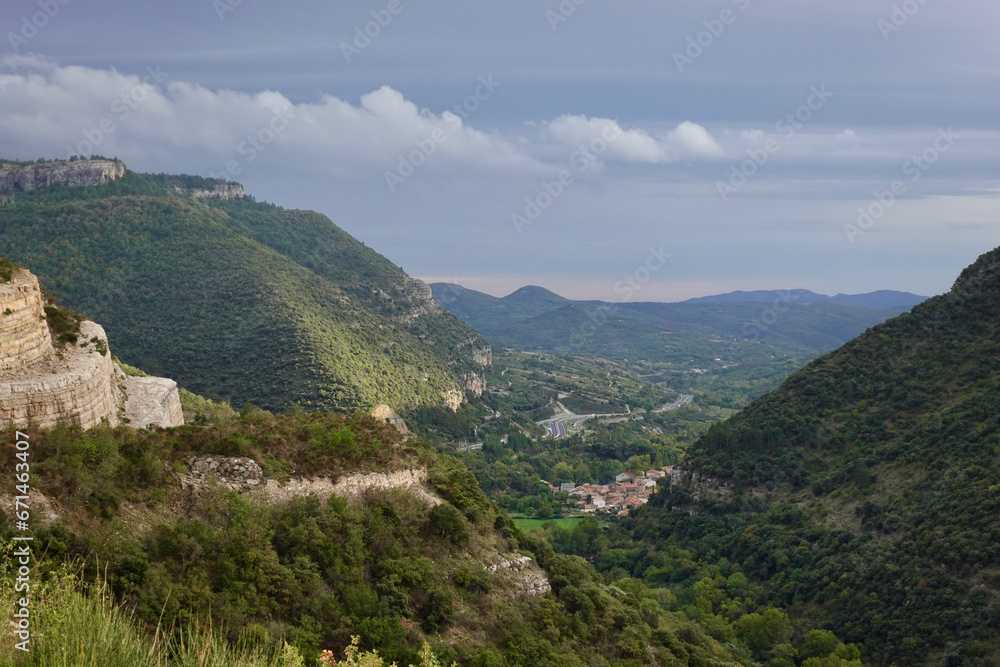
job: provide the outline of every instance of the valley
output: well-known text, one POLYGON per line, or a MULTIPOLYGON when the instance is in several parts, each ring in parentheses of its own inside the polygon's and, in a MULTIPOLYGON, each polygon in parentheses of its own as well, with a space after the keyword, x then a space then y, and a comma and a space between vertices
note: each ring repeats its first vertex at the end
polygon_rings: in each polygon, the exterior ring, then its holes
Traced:
MULTIPOLYGON (((122 375, 143 377, 132 361, 179 376, 184 419, 140 431, 122 424, 25 426, 37 448, 40 497, 50 519, 35 532, 47 555, 42 566, 70 605, 87 605, 87 594, 55 573, 69 564, 94 579, 98 557, 119 608, 148 627, 213 620, 231 629, 218 650, 252 641, 259 657, 292 650, 309 660, 359 634, 362 648, 412 663, 424 649, 462 665, 597 664, 730 664, 802 667, 919 664, 928 655, 990 656, 996 594, 991 462, 981 460, 995 429, 993 359, 998 250, 965 271, 951 294, 929 300, 893 292, 786 303, 772 319, 773 292, 682 304, 626 304, 581 339, 574 328, 608 310, 600 303, 572 302, 537 287, 500 299, 451 287, 432 292, 447 308, 482 327, 482 335, 433 302, 429 290, 312 213, 284 210, 248 199, 242 189, 185 176, 135 174, 126 170, 102 183, 52 184, 17 194, 0 206, 9 217, 0 239, 19 260, 38 264, 43 285, 100 315, 122 375), (204 263, 186 278, 168 271, 181 247, 204 263), (225 332, 166 324, 176 312, 214 322, 225 332), (939 639, 926 648, 907 633, 914 622, 939 639), (919 591, 930 580, 939 592, 933 602, 919 591), (46 243, 43 234, 66 235, 66 245, 46 243), (122 253, 99 265, 105 246, 122 253), (229 385, 248 398, 236 409, 229 385), (195 193, 228 192, 204 201, 195 193)), ((0 530, 13 535, 9 516, 0 530)))

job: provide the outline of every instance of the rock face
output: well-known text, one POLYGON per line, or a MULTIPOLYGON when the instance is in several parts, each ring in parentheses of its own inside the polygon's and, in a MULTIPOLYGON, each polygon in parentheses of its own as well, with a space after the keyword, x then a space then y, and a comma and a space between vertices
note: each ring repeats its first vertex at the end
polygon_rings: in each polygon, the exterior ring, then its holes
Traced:
POLYGON ((407 469, 384 473, 359 473, 341 477, 335 482, 330 478, 294 479, 283 486, 273 479, 268 479, 260 488, 259 492, 272 501, 287 502, 293 497, 314 494, 323 502, 333 495, 348 498, 357 497, 369 490, 405 489, 419 498, 429 507, 442 504, 442 500, 428 491, 425 487, 427 480, 427 469, 420 469, 407 469))
POLYGON ((402 417, 388 405, 383 404, 378 406, 371 412, 371 416, 378 419, 382 419, 390 423, 402 434, 409 434, 410 432, 402 417))
POLYGON ((125 405, 125 415, 129 425, 135 428, 147 428, 154 425, 165 426, 182 425, 184 421, 177 383, 171 379, 154 377, 134 377, 128 376, 124 378, 125 391, 127 398, 125 405))
POLYGON ((53 353, 48 329, 46 323, 39 284, 35 276, 26 271, 18 271, 13 277, 11 282, 0 284, 0 372, 12 370, 35 362, 53 353))
POLYGON ((43 428, 50 427, 61 421, 78 424, 88 429, 106 419, 112 426, 119 423, 119 407, 123 405, 124 394, 119 386, 116 369, 109 353, 101 354, 90 341, 95 338, 107 344, 105 331, 97 324, 88 321, 81 323, 80 338, 87 345, 67 346, 60 359, 52 353, 31 364, 5 371, 0 376, 0 423, 23 427, 32 424, 43 428))
POLYGON ((79 160, 77 161, 59 161, 26 165, 0 164, 0 190, 29 192, 54 185, 83 186, 102 185, 125 176, 126 167, 123 162, 107 160, 79 160))
POLYGON ((498 562, 488 567, 488 571, 495 574, 501 574, 509 573, 514 581, 515 587, 522 593, 529 596, 543 595, 551 590, 551 585, 545 573, 529 556, 521 555, 512 555, 508 557, 500 556, 498 562))
MULTIPOLYGON (((489 368, 492 364, 492 348, 488 345, 484 346, 478 345, 475 340, 470 340, 467 344, 471 349, 473 362, 484 369, 489 368)), ((463 373, 464 386, 465 390, 473 392, 477 396, 481 396, 486 389, 487 384, 485 374, 474 372, 463 373)))
POLYGON ((212 189, 197 189, 183 190, 180 188, 175 188, 181 192, 185 192, 197 199, 226 200, 237 200, 245 198, 245 192, 243 186, 239 184, 218 184, 212 189))
POLYGON ((444 405, 453 411, 456 411, 460 408, 464 401, 465 397, 463 391, 457 390, 450 390, 442 393, 442 397, 444 405))
POLYGON ((161 378, 129 378, 113 363, 104 329, 94 322, 85 321, 80 324, 78 342, 54 350, 44 315, 43 301, 37 278, 25 270, 17 270, 9 282, 0 284, 0 427, 11 425, 20 428, 31 424, 44 428, 63 422, 77 424, 86 429, 105 421, 115 427, 126 417, 134 427, 144 428, 151 425, 172 426, 183 424, 183 419, 176 382, 161 378))
POLYGON ((724 502, 732 499, 736 494, 732 482, 701 474, 700 472, 679 465, 673 468, 670 473, 670 486, 677 486, 686 490, 694 500, 710 500, 724 502))

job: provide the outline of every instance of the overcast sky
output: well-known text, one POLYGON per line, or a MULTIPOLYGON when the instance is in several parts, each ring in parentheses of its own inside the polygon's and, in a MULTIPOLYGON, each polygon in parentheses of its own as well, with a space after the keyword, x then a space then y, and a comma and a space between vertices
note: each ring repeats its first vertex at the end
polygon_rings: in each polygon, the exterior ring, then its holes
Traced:
POLYGON ((122 158, 133 170, 223 176, 243 183, 253 196, 291 208, 316 209, 420 279, 458 283, 501 296, 525 284, 540 284, 569 297, 623 299, 615 284, 632 277, 632 300, 674 300, 737 289, 802 288, 828 293, 897 289, 930 295, 946 291, 962 268, 1000 243, 1000 8, 996 0, 841 0, 833 4, 793 0, 562 0, 475 2, 451 0, 174 0, 167 2, 108 0, 4 0, 0 9, 0 157, 26 159, 96 153, 122 158))

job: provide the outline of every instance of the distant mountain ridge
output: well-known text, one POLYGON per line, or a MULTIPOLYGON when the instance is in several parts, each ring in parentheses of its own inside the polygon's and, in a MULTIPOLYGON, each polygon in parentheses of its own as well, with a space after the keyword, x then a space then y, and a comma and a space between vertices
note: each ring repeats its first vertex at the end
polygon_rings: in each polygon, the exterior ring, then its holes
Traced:
POLYGON ((791 290, 770 290, 736 291, 723 294, 692 298, 681 303, 753 302, 792 301, 799 303, 817 303, 828 302, 847 303, 877 309, 901 307, 908 308, 925 301, 928 297, 905 292, 889 290, 879 290, 868 293, 852 295, 840 293, 834 296, 825 295, 802 289, 791 290))
POLYGON ((870 327, 907 310, 910 303, 922 301, 923 297, 888 291, 830 297, 805 290, 738 292, 675 303, 641 302, 618 303, 569 300, 542 287, 528 286, 500 298, 452 284, 434 282, 430 289, 440 304, 496 344, 530 350, 592 354, 599 356, 703 365, 719 360, 733 362, 790 355, 807 359, 837 347, 870 327), (897 303, 893 306, 881 307, 881 303, 897 303))

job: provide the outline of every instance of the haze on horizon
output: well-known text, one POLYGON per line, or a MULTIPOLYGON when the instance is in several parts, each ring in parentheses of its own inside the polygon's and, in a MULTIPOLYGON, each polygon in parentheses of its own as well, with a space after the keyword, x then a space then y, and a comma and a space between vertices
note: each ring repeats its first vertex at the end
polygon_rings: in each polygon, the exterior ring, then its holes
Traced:
POLYGON ((994 37, 1000 6, 986 0, 850 0, 820 7, 794 0, 732 0, 619 3, 578 0, 476 4, 403 0, 265 3, 207 0, 143 3, 12 0, 0 8, 0 157, 22 159, 95 153, 122 158, 133 170, 225 176, 243 183, 253 196, 289 207, 317 209, 418 278, 454 283, 500 296, 534 283, 567 297, 617 300, 616 283, 649 272, 632 300, 671 301, 735 290, 803 288, 830 295, 892 289, 930 295, 946 291, 963 267, 1000 242, 1000 45, 994 37))

